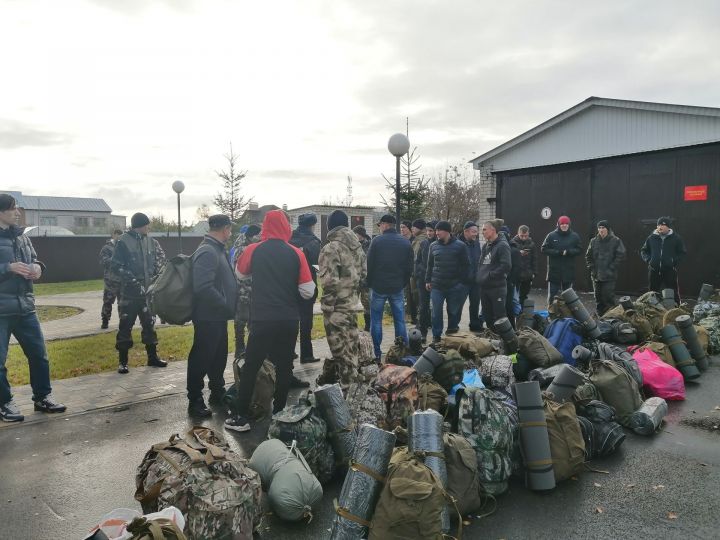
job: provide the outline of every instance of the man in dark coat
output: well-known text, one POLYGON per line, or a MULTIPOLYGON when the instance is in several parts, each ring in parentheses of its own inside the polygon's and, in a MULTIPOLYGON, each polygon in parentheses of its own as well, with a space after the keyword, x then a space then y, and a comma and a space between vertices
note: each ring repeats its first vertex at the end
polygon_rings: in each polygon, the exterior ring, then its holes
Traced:
POLYGON ((112 314, 112 307, 115 302, 120 290, 120 281, 113 271, 111 265, 113 255, 117 241, 124 232, 119 229, 115 229, 111 237, 101 249, 99 256, 104 273, 103 277, 104 279, 103 302, 101 310, 101 329, 108 329, 110 319, 112 314))
POLYGON ((581 252, 581 244, 579 235, 571 230, 571 219, 566 216, 560 216, 557 223, 557 228, 547 235, 541 247, 541 252, 548 256, 548 267, 546 280, 548 284, 548 307, 552 302, 555 296, 560 292, 573 286, 575 278, 575 259, 581 252))
MULTIPOLYGON (((25 228, 16 226, 21 216, 15 200, 10 194, 0 194, 0 420, 8 422, 20 422, 24 420, 24 416, 14 401, 7 375, 6 363, 11 335, 16 338, 28 360, 34 410, 51 413, 64 412, 67 407, 56 402, 52 396, 51 391, 49 363, 42 330, 35 309, 35 300, 32 282, 39 279, 45 266, 40 262, 29 238, 23 234, 25 228)), ((5 474, 12 474, 9 470, 5 474)))
POLYGON ((626 251, 622 240, 614 235, 607 220, 602 220, 597 223, 598 234, 591 239, 585 256, 587 266, 591 273, 596 303, 597 314, 601 316, 608 310, 615 306, 615 289, 618 265, 625 259, 626 251))
POLYGON ((420 244, 415 260, 414 276, 418 287, 418 328, 422 334, 423 343, 427 338, 427 333, 431 323, 430 304, 430 292, 426 287, 426 271, 430 245, 435 241, 436 237, 435 227, 437 222, 436 220, 426 222, 426 237, 420 244))
MULTIPOLYGON (((531 289, 533 280, 537 272, 537 259, 535 246, 534 242, 530 236, 530 228, 526 225, 521 225, 518 229, 518 233, 512 240, 516 245, 520 253, 517 268, 517 280, 520 304, 522 305, 527 298, 531 289)), ((515 272, 515 267, 512 272, 515 272)))
POLYGON ((480 256, 481 248, 478 240, 479 230, 477 224, 472 221, 467 221, 463 227, 463 231, 457 238, 467 246, 470 259, 470 270, 468 294, 469 306, 469 329, 472 331, 481 331, 483 324, 480 318, 480 288, 474 278, 480 256))
POLYGON ((511 269, 511 250, 504 234, 499 234, 496 228, 497 222, 489 221, 482 226, 482 233, 485 240, 480 256, 478 267, 475 274, 475 278, 480 288, 481 300, 483 308, 483 316, 488 328, 493 329, 496 321, 506 316, 507 279, 511 269))
POLYGON ((680 301, 677 270, 679 264, 686 254, 686 249, 682 239, 671 227, 672 223, 670 217, 660 217, 657 222, 657 228, 646 240, 640 252, 642 259, 648 264, 649 290, 660 292, 666 288, 674 289, 675 301, 679 305, 680 301))
POLYGON ((207 374, 210 391, 209 402, 214 405, 222 405, 225 389, 224 373, 227 361, 228 349, 227 321, 234 319, 237 294, 237 281, 225 248, 226 243, 232 235, 232 223, 227 215, 213 215, 208 218, 209 232, 192 256, 193 306, 192 316, 194 335, 193 344, 188 358, 187 371, 188 411, 191 415, 199 417, 209 417, 213 413, 206 407, 203 397, 204 378, 207 374))
MULTIPOLYGON (((317 216, 311 212, 298 216, 298 226, 293 232, 289 243, 302 250, 305 256, 313 278, 313 282, 317 285, 317 268, 321 245, 320 239, 314 234, 313 229, 317 222, 317 216)), ((309 300, 300 300, 300 329, 299 333, 300 345, 300 364, 319 362, 314 356, 311 335, 313 324, 313 309, 318 292, 316 287, 314 295, 309 300)), ((292 387, 305 387, 310 385, 293 376, 292 387)))

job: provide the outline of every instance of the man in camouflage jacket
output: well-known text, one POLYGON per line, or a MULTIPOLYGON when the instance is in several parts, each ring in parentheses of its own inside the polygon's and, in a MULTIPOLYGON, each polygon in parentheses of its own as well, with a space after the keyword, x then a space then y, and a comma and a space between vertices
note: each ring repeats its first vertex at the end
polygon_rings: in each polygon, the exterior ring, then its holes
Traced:
POLYGON ((328 229, 327 242, 320 252, 318 279, 323 291, 321 302, 327 341, 333 357, 325 361, 323 372, 318 380, 318 385, 339 382, 344 389, 359 379, 359 334, 357 326, 357 309, 360 289, 366 278, 366 264, 365 255, 356 235, 349 227, 348 215, 339 210, 333 212, 328 218, 327 225, 328 229))
POLYGON ((597 223, 598 234, 591 239, 586 254, 586 264, 591 273, 596 303, 597 314, 601 316, 607 311, 616 305, 615 298, 615 289, 619 264, 625 259, 626 249, 621 239, 614 235, 607 220, 602 220, 597 223))
POLYGON ((120 281, 116 274, 113 272, 111 263, 116 243, 119 238, 122 234, 122 230, 118 229, 113 231, 111 239, 107 241, 101 249, 99 256, 101 264, 104 270, 104 279, 103 302, 101 310, 101 329, 107 329, 112 313, 112 307, 119 293, 120 287, 120 281))
MULTIPOLYGON (((235 317, 234 321, 235 333, 235 359, 238 360, 244 358, 245 352, 245 328, 248 326, 250 317, 250 308, 252 285, 252 276, 246 276, 241 279, 237 279, 237 297, 235 317)), ((249 245, 260 241, 261 228, 257 225, 254 224, 241 228, 240 233, 234 243, 232 250, 232 257, 231 259, 232 267, 235 268, 238 260, 247 247, 249 245)))

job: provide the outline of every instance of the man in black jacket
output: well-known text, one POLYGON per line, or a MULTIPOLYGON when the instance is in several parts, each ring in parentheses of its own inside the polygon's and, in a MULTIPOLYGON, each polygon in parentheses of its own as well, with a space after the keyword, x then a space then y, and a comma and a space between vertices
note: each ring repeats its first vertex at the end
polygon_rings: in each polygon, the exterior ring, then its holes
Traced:
POLYGON ((480 318, 480 289, 474 278, 480 255, 481 247, 478 241, 479 230, 477 224, 472 221, 469 221, 464 224, 462 233, 457 238, 467 246, 470 259, 470 275, 468 295, 469 305, 469 329, 472 331, 481 331, 483 324, 480 318))
POLYGON ((575 278, 575 257, 581 253, 581 244, 579 235, 570 229, 571 221, 568 216, 560 216, 557 222, 557 228, 547 235, 541 247, 541 252, 548 257, 547 281, 548 285, 548 307, 552 302, 555 296, 560 292, 573 286, 575 278))
POLYGON ((382 320, 385 303, 389 302, 393 318, 395 333, 395 337, 402 336, 406 344, 408 343, 407 331, 404 316, 404 300, 403 289, 408 283, 413 270, 413 253, 410 242, 397 233, 395 226, 396 221, 393 215, 385 214, 378 224, 381 234, 372 239, 367 256, 367 280, 370 291, 371 325, 371 333, 373 341, 375 357, 378 361, 381 357, 382 327, 382 320))
POLYGON ((414 273, 415 279, 418 289, 418 328, 421 332, 423 343, 427 338, 427 333, 431 323, 430 306, 430 292, 426 287, 426 271, 430 245, 436 240, 436 233, 435 228, 437 221, 433 220, 426 223, 426 238, 421 241, 416 257, 414 273))
POLYGON ((227 361, 228 349, 227 321, 234 319, 237 293, 237 282, 224 246, 232 234, 232 223, 226 215, 213 215, 207 220, 210 230, 192 257, 193 307, 192 317, 194 333, 193 344, 188 358, 187 371, 188 411, 191 415, 199 417, 208 417, 212 414, 205 404, 202 393, 205 375, 207 375, 210 392, 209 402, 214 405, 222 405, 225 389, 224 373, 227 361))
MULTIPOLYGON (((298 216, 298 227, 293 232, 289 243, 303 251, 312 275, 313 281, 317 286, 317 268, 321 245, 320 239, 314 234, 313 229, 317 222, 317 216, 311 212, 298 216)), ((313 309, 317 294, 317 288, 312 298, 300 301, 300 330, 299 334, 300 344, 300 364, 319 362, 314 356, 311 335, 313 324, 313 309)), ((306 387, 310 384, 293 377, 292 386, 297 387, 306 387)))
MULTIPOLYGON (((530 236, 530 228, 526 225, 521 225, 518 229, 518 233, 512 240, 518 248, 520 253, 519 262, 517 270, 517 279, 519 294, 519 301, 522 306, 527 298, 531 289, 533 280, 537 272, 537 260, 534 242, 530 236)), ((513 268, 513 272, 517 269, 513 268)))
POLYGON ((448 320, 446 334, 456 333, 459 329, 459 324, 464 303, 467 296, 467 285, 470 275, 470 262, 467 246, 452 236, 451 224, 447 221, 439 221, 436 226, 436 234, 437 240, 430 245, 425 280, 427 289, 430 293, 432 305, 432 322, 433 342, 439 342, 443 329, 443 304, 447 302, 448 320))
POLYGON ((28 360, 31 386, 33 393, 34 410, 51 413, 66 411, 66 406, 55 402, 51 394, 49 363, 41 327, 35 309, 35 299, 33 289, 33 282, 41 277, 45 265, 39 261, 29 238, 23 234, 24 228, 17 226, 20 216, 15 200, 10 194, 0 194, 0 420, 8 422, 22 422, 24 417, 13 398, 7 375, 6 363, 11 335, 16 338, 28 360))
POLYGON ((625 258, 626 251, 622 240, 614 235, 607 220, 600 220, 597 224, 598 235, 591 239, 586 254, 586 263, 592 277, 595 297, 597 314, 601 316, 608 310, 615 306, 615 288, 618 266, 625 258))
POLYGON ((476 281, 479 285, 483 310, 483 316, 488 328, 493 329, 496 321, 506 316, 507 279, 511 269, 511 250, 505 236, 499 234, 495 223, 488 221, 482 226, 482 232, 485 242, 482 249, 476 274, 476 281))
POLYGON ((686 254, 686 249, 682 239, 671 227, 672 223, 670 217, 660 217, 657 222, 657 228, 646 240, 640 252, 643 260, 648 264, 649 290, 660 292, 665 288, 673 288, 676 302, 679 306, 680 301, 677 271, 678 266, 686 254))

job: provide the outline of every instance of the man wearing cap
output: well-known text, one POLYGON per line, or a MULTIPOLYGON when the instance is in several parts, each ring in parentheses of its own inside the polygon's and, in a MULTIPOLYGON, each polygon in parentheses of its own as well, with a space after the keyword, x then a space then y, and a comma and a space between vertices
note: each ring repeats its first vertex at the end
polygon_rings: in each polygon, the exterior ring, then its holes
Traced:
POLYGON ((224 373, 227 362, 228 346, 227 321, 234 319, 237 294, 237 283, 225 246, 232 234, 232 223, 227 215, 211 215, 208 220, 209 231, 196 251, 192 255, 193 310, 192 315, 194 338, 188 359, 187 372, 188 411, 191 416, 208 417, 212 415, 203 398, 204 379, 207 374, 210 391, 209 404, 222 406, 225 389, 224 373))
POLYGON ((467 246, 470 259, 470 278, 468 291, 469 309, 469 329, 472 331, 481 331, 483 324, 480 318, 480 288, 474 278, 480 256, 481 247, 478 241, 479 230, 477 224, 472 221, 467 221, 463 227, 463 231, 457 238, 467 246))
MULTIPOLYGON (((412 324, 417 326, 418 322, 419 297, 417 284, 413 274, 411 274, 410 282, 406 289, 408 312, 412 324)), ((412 222, 411 231, 412 235, 410 239, 411 245, 413 252, 413 262, 417 256, 422 241, 426 239, 426 231, 425 233, 426 223, 424 219, 417 219, 412 222)))
POLYGON ((587 267, 590 271, 593 283, 597 314, 601 316, 608 310, 615 306, 615 288, 617 277, 617 270, 620 263, 625 259, 626 251, 622 240, 614 235, 607 220, 600 220, 597 224, 597 235, 591 239, 585 256, 587 267))
POLYGON ((368 253, 367 278, 371 294, 371 332, 376 360, 380 360, 381 354, 382 332, 382 321, 385 303, 389 302, 394 323, 395 337, 402 337, 405 343, 408 343, 407 331, 404 317, 403 290, 408 283, 413 270, 413 252, 410 242, 397 233, 395 226, 396 220, 393 215, 387 214, 380 219, 378 226, 381 233, 372 240, 368 253))
MULTIPOLYGON (((290 244, 302 250, 308 263, 314 282, 317 286, 317 268, 321 246, 320 240, 314 233, 313 228, 317 223, 317 217, 313 212, 303 214, 298 217, 298 226, 293 232, 290 240, 290 244)), ((319 362, 319 359, 315 358, 312 345, 311 334, 313 326, 313 308, 317 295, 317 287, 314 296, 307 300, 300 300, 300 330, 299 334, 300 346, 300 364, 319 362)), ((309 387, 309 383, 293 377, 293 387, 309 387)))
POLYGON ((677 268, 687 252, 682 238, 671 228, 672 224, 670 217, 660 217, 657 222, 657 228, 646 240, 640 252, 642 259, 648 264, 649 290, 660 292, 666 288, 673 288, 675 297, 675 301, 679 306, 680 302, 677 268))
POLYGON ((333 358, 325 360, 322 373, 317 381, 319 385, 339 382, 344 389, 359 378, 359 334, 357 326, 357 308, 361 286, 366 279, 366 258, 356 234, 349 229, 349 218, 344 212, 337 210, 328 215, 327 226, 328 230, 327 242, 320 251, 318 280, 323 290, 321 301, 326 338, 333 358))
MULTIPOLYGON (((370 332, 370 313, 369 290, 366 282, 361 285, 360 296, 360 300, 363 307, 364 329, 366 332, 370 332)), ((355 233, 360 243, 364 253, 367 256, 371 239, 367 234, 365 227, 358 225, 353 228, 353 232, 355 233)))
POLYGON ((103 267, 104 274, 103 277, 104 284, 103 297, 103 302, 101 310, 101 329, 108 329, 110 319, 112 314, 112 307, 116 300, 119 293, 120 285, 120 281, 112 270, 111 265, 113 255, 118 238, 124 233, 121 229, 115 229, 112 234, 110 239, 102 247, 99 255, 100 263, 103 267))
POLYGON ((547 255, 548 265, 546 281, 548 282, 548 307, 558 293, 573 286, 575 278, 575 257, 581 253, 581 243, 579 235, 570 229, 571 223, 570 217, 562 215, 557 222, 557 228, 547 235, 541 247, 541 253, 547 255))
POLYGON ((418 289, 418 307, 419 317, 418 328, 421 332, 423 343, 427 338, 427 332, 431 325, 430 304, 430 292, 426 287, 426 271, 430 245, 434 242, 436 237, 435 228, 437 221, 433 220, 426 223, 426 238, 421 242, 415 258, 414 267, 414 276, 418 289))
POLYGON ((470 264, 469 253, 466 245, 452 236, 451 224, 447 221, 439 221, 435 227, 437 240, 430 245, 426 273, 426 288, 430 293, 432 305, 432 322, 433 342, 439 342, 443 329, 443 304, 447 302, 448 320, 446 333, 450 334, 458 332, 462 310, 467 294, 467 285, 470 275, 470 264))
MULTIPOLYGON (((241 277, 236 275, 237 287, 236 307, 234 320, 235 340, 235 351, 234 358, 237 361, 245 357, 245 330, 249 323, 250 319, 250 309, 252 286, 252 276, 246 276, 241 277)), ((238 260, 244 251, 249 245, 260 241, 261 227, 255 224, 241 226, 240 233, 236 239, 231 250, 231 264, 234 269, 238 260)))
POLYGON ((120 315, 119 328, 116 338, 116 348, 119 353, 119 361, 118 372, 122 374, 128 373, 128 361, 129 349, 133 347, 132 330, 135 320, 139 318, 142 327, 141 336, 142 342, 145 344, 149 366, 158 367, 166 367, 167 363, 159 358, 157 352, 157 335, 154 328, 154 318, 147 305, 146 292, 155 276, 157 268, 157 255, 154 241, 148 235, 150 219, 144 213, 136 213, 131 218, 131 228, 118 239, 112 261, 112 268, 121 280, 119 308, 120 315))

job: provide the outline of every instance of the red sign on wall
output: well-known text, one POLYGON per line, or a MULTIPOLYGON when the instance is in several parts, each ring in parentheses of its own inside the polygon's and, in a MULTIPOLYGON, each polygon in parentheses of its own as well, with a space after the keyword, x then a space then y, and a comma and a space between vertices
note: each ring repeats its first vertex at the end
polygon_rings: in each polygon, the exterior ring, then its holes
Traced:
POLYGON ((708 185, 699 185, 697 186, 685 186, 684 191, 684 201, 706 201, 708 196, 708 185))

